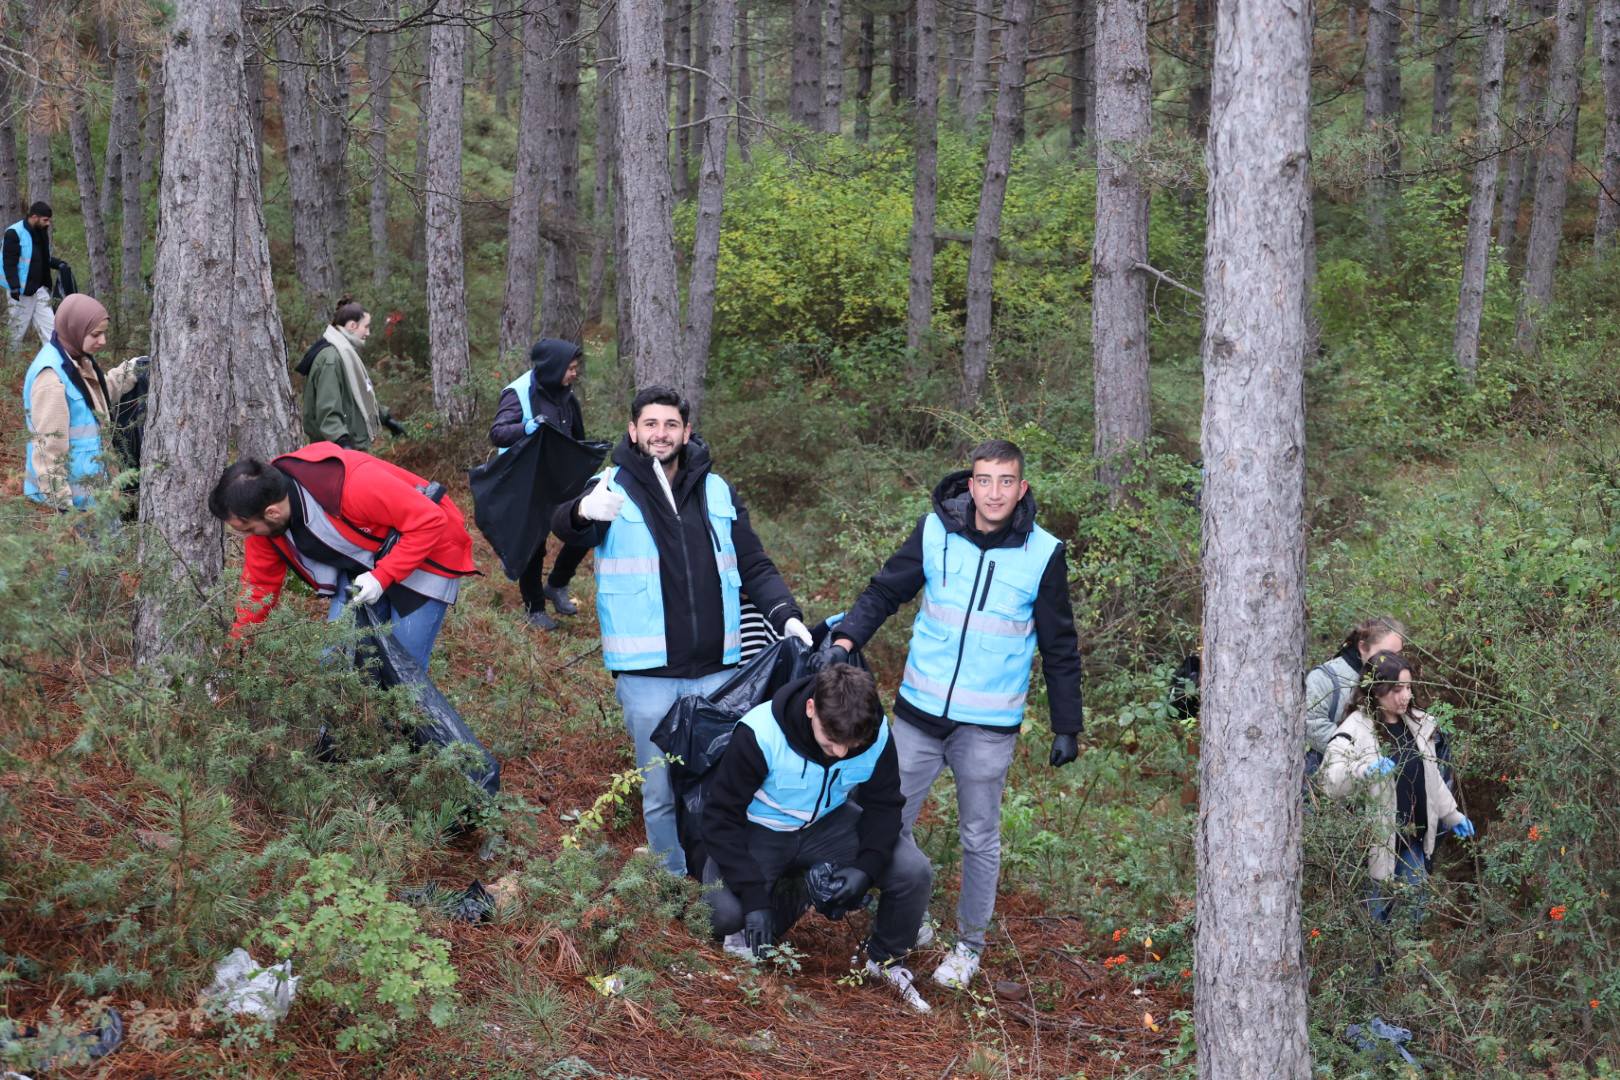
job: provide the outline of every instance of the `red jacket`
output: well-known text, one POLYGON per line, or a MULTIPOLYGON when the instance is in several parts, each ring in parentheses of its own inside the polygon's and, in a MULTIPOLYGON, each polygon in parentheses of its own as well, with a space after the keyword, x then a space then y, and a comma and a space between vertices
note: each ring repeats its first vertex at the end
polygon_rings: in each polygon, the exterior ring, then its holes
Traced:
MULTIPOLYGON (((398 542, 371 572, 385 590, 419 569, 451 578, 477 573, 472 554, 472 542, 460 511, 447 496, 436 504, 417 489, 428 481, 387 461, 328 442, 318 442, 275 459, 271 463, 303 487, 325 511, 337 529, 356 544, 375 553, 393 530, 400 533, 398 542)), ((291 538, 285 534, 272 538, 252 536, 245 537, 241 598, 237 606, 233 636, 245 626, 263 621, 280 596, 289 566, 303 577, 291 538)))

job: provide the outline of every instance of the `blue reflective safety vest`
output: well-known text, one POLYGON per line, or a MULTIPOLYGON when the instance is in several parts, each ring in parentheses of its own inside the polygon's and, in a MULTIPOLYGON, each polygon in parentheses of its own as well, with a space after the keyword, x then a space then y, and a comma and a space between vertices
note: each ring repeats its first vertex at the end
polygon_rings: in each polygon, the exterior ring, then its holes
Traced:
MULTIPOLYGON (((100 419, 89 402, 72 381, 65 370, 68 361, 54 344, 46 343, 26 372, 22 395, 25 418, 29 432, 38 437, 31 411, 32 392, 36 378, 46 369, 54 371, 62 385, 68 408, 68 453, 66 462, 67 476, 74 507, 83 509, 92 502, 90 483, 103 473, 100 419)), ((26 463, 24 493, 31 499, 43 502, 48 499, 40 485, 35 463, 36 443, 31 438, 25 450, 26 463)))
MULTIPOLYGON (((611 671, 637 671, 663 667, 669 662, 659 556, 655 540, 641 508, 628 496, 594 555, 597 604, 605 667, 611 671)), ((721 588, 724 625, 723 664, 738 664, 741 656, 741 580, 731 528, 738 515, 727 484, 711 472, 705 479, 705 498, 721 588)), ((627 494, 616 481, 617 467, 600 474, 599 481, 620 494, 627 494)))
POLYGON ((766 762, 767 774, 745 812, 749 821, 781 833, 805 828, 843 805, 854 788, 870 778, 889 739, 888 720, 882 720, 873 744, 861 753, 826 766, 808 760, 792 748, 773 713, 770 700, 750 709, 738 722, 751 728, 766 762))
POLYGON ((17 234, 19 241, 19 254, 17 267, 18 279, 14 284, 9 278, 5 281, 9 290, 21 292, 25 287, 28 279, 33 246, 32 238, 24 220, 19 220, 8 227, 7 231, 17 234))
MULTIPOLYGON (((506 385, 502 390, 514 390, 521 405, 523 421, 527 424, 533 417, 533 411, 530 393, 533 377, 533 372, 532 368, 506 385)), ((501 447, 496 449, 498 456, 506 453, 512 447, 501 447)))
POLYGON ((964 723, 1015 729, 1022 723, 1036 645, 1034 605, 1045 569, 1061 541, 1036 525, 1021 546, 984 550, 963 537, 953 537, 935 512, 925 519, 922 547, 925 576, 924 596, 914 626, 899 695, 923 713, 964 723))

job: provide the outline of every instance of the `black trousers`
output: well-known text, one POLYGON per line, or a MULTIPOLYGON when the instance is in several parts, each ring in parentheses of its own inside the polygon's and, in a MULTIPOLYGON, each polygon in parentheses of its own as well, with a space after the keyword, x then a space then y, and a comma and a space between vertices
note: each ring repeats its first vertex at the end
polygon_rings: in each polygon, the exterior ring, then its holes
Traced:
MULTIPOLYGON (((817 863, 828 862, 837 867, 848 866, 858 854, 859 844, 856 828, 861 811, 849 803, 808 828, 792 832, 780 832, 752 824, 748 826, 749 852, 772 886, 773 934, 778 941, 810 906, 802 875, 817 863)), ((880 893, 867 950, 870 957, 880 963, 903 956, 913 947, 932 894, 932 866, 908 835, 900 834, 892 858, 874 883, 880 893)), ((721 937, 743 929, 746 914, 740 896, 725 887, 713 859, 706 862, 702 879, 706 885, 720 882, 719 887, 706 892, 714 932, 721 937)))
MULTIPOLYGON (((546 545, 542 543, 520 576, 518 582, 521 595, 528 611, 532 613, 544 610, 545 602, 542 587, 546 545)), ((590 548, 565 544, 559 552, 548 579, 543 582, 553 588, 563 588, 568 585, 590 548)))

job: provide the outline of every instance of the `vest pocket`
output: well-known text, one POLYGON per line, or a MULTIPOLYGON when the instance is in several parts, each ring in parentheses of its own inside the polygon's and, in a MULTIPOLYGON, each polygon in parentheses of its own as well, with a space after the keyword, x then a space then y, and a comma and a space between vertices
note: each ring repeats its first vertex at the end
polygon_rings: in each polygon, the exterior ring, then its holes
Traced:
POLYGON ((648 592, 648 581, 642 576, 613 574, 598 577, 596 587, 598 592, 606 594, 625 595, 648 592))

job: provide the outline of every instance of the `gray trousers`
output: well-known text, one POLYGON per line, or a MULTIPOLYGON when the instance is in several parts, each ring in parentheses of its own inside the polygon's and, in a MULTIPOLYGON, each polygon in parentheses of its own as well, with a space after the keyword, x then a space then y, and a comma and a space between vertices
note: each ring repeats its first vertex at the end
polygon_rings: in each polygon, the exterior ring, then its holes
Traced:
POLYGON ((948 765, 956 781, 959 835, 963 857, 962 880, 957 912, 959 939, 976 950, 982 950, 994 909, 1000 866, 1002 793, 1017 743, 1017 730, 1001 731, 959 724, 946 739, 935 738, 896 716, 891 725, 897 752, 904 799, 903 834, 910 837, 924 801, 937 777, 948 765))

